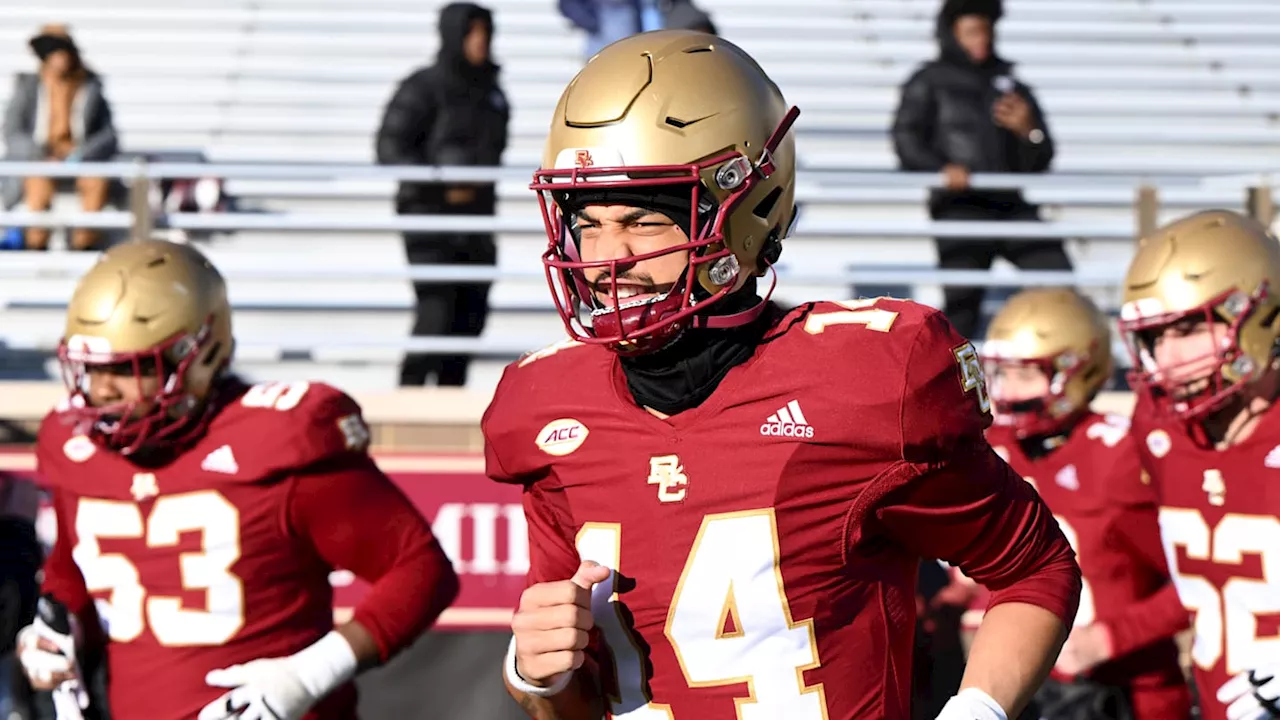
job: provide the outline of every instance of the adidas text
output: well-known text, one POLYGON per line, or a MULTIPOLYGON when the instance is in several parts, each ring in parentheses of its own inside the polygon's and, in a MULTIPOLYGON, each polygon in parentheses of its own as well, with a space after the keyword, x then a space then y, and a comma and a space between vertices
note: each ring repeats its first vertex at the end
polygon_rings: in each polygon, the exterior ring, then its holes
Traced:
POLYGON ((760 428, 761 435, 766 436, 791 437, 798 438, 812 438, 814 435, 814 430, 812 426, 806 425, 799 425, 792 423, 787 423, 775 422, 775 423, 763 423, 760 428))

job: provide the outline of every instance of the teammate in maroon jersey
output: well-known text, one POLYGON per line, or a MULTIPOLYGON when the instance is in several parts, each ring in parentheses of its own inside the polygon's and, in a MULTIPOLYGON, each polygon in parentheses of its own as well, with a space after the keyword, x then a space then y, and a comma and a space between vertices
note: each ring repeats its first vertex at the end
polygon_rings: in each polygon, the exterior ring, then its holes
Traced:
POLYGON ((1195 638, 1192 653, 1197 689, 1206 720, 1251 720, 1280 716, 1280 442, 1280 411, 1274 408, 1280 388, 1280 244, 1259 222, 1227 210, 1192 214, 1144 238, 1126 276, 1121 324, 1136 367, 1131 381, 1138 393, 1134 435, 1161 496, 1159 519, 1166 556, 1182 604, 1194 615, 1195 638))
POLYGON ((1024 479, 1036 486, 1076 551, 1083 576, 1083 589, 1072 632, 1059 657, 1053 676, 1037 696, 1041 718, 1172 720, 1189 718, 1191 703, 1173 636, 1188 626, 1188 615, 1177 602, 1161 546, 1155 494, 1143 475, 1127 418, 1094 414, 1089 405, 1109 379, 1113 368, 1109 322, 1089 299, 1070 289, 1027 290, 1011 298, 992 321, 982 350, 996 421, 987 434, 988 441, 1024 479))
MULTIPOLYGON (((132 241, 109 249, 80 282, 71 301, 60 355, 71 389, 70 401, 46 418, 37 437, 39 472, 52 489, 59 534, 45 568, 44 589, 78 616, 87 641, 107 641, 110 713, 114 719, 351 718, 355 711, 354 674, 389 658, 424 631, 456 594, 457 578, 423 517, 378 469, 366 452, 370 437, 357 404, 338 390, 316 383, 277 383, 248 387, 227 373, 234 346, 226 288, 219 272, 190 246, 157 241, 132 241), (374 585, 350 622, 334 629, 329 573, 336 568, 348 569, 374 585)), ((44 690, 79 681, 69 640, 39 622, 23 632, 23 661, 33 682, 44 690)))
POLYGON ((974 646, 963 689, 941 714, 945 718, 1005 718, 1021 709, 1053 663, 1079 598, 1079 568, 1046 507, 982 440, 990 418, 978 356, 939 312, 910 302, 885 299, 779 308, 758 295, 756 281, 776 259, 795 214, 793 111, 753 59, 727 40, 689 31, 660 31, 623 39, 594 56, 561 97, 536 182, 548 225, 547 273, 572 340, 525 357, 508 368, 483 419, 489 475, 497 481, 523 483, 531 556, 530 586, 521 597, 505 673, 513 695, 538 718, 871 720, 909 717, 916 568, 921 556, 949 558, 995 589, 994 606, 974 646))

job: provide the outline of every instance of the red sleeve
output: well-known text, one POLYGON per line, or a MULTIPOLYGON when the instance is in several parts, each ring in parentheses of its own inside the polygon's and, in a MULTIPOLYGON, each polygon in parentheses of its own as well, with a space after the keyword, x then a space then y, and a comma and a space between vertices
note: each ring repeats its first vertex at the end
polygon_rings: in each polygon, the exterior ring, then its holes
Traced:
POLYGON ((36 443, 37 475, 41 484, 48 488, 55 516, 56 534, 54 544, 43 566, 42 592, 51 595, 78 616, 84 614, 92 605, 92 599, 87 590, 84 578, 72 555, 72 544, 75 536, 69 523, 72 516, 71 504, 76 498, 54 484, 54 469, 57 465, 52 447, 60 443, 58 431, 62 427, 52 412, 43 419, 36 443))
POLYGON ((84 579, 72 556, 72 549, 70 545, 74 536, 67 523, 70 515, 67 505, 68 497, 64 490, 55 488, 51 491, 56 520, 57 532, 56 540, 43 566, 43 575, 42 592, 50 594, 72 612, 79 616, 84 614, 92 604, 92 599, 86 588, 84 579))
POLYGON ((460 584, 451 563, 432 534, 429 523, 395 485, 367 457, 359 456, 320 472, 296 477, 290 504, 290 525, 295 534, 309 540, 321 558, 333 567, 347 569, 373 586, 354 612, 353 619, 370 632, 378 646, 381 658, 384 662, 417 638, 454 601, 460 584))
MULTIPOLYGON (((1109 631, 1115 656, 1122 656, 1155 642, 1172 637, 1189 626, 1192 616, 1183 606, 1169 575, 1160 535, 1157 506, 1151 502, 1123 507, 1112 526, 1120 542, 1124 544, 1135 563, 1151 574, 1166 578, 1166 582, 1160 590, 1138 602, 1126 606, 1119 614, 1105 618, 1104 623, 1109 631)), ((1113 478, 1111 487, 1121 487, 1123 482, 1140 485, 1134 473, 1124 478, 1113 478)), ((1134 494, 1141 493, 1142 489, 1134 489, 1134 494)))
POLYGON ((70 516, 69 505, 73 496, 54 487, 51 491, 56 523, 57 535, 53 546, 43 566, 42 594, 50 594, 76 616, 83 631, 83 642, 89 646, 103 646, 107 641, 106 633, 92 597, 88 591, 82 574, 72 555, 71 541, 74 536, 67 522, 70 516))
POLYGON ((1103 623, 1109 632, 1112 642, 1113 656, 1120 657, 1158 641, 1173 637, 1190 626, 1191 616, 1182 603, 1171 581, 1158 591, 1139 602, 1129 605, 1122 615, 1106 619, 1103 623))
POLYGON ((556 489, 548 490, 539 482, 524 487, 523 505, 528 531, 528 541, 530 557, 530 568, 527 578, 528 585, 546 582, 566 580, 573 576, 581 562, 577 550, 565 534, 564 529, 573 527, 567 507, 562 502, 563 491, 556 489))
POLYGON ((902 461, 887 469, 863 494, 853 515, 861 515, 860 525, 882 531, 926 558, 943 558, 992 591, 989 607, 1008 602, 1024 602, 1048 609, 1069 626, 1076 614, 1082 579, 1072 550, 1046 505, 1030 485, 1017 476, 992 450, 982 435, 991 421, 981 370, 971 344, 961 338, 939 312, 928 315, 917 334, 905 372, 901 413, 902 461))
POLYGON ((499 447, 509 447, 517 443, 522 426, 521 422, 529 413, 522 406, 518 387, 514 390, 518 365, 512 364, 505 368, 491 400, 481 418, 481 424, 487 477, 493 481, 507 483, 529 483, 537 478, 518 467, 519 454, 515 453, 506 458, 506 465, 498 452, 499 447))

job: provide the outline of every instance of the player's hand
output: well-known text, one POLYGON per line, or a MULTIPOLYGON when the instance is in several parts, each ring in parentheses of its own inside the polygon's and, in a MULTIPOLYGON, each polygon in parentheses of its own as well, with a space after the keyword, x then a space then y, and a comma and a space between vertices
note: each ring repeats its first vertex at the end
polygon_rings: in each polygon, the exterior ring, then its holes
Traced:
POLYGON ((1113 645, 1110 633, 1105 625, 1095 623, 1090 625, 1074 628, 1065 643, 1055 664, 1055 669, 1061 673, 1074 677, 1090 670, 1100 664, 1109 660, 1114 656, 1113 645))
POLYGON ((944 178, 947 189, 952 190, 963 190, 968 188, 970 184, 970 174, 968 169, 962 165, 954 164, 948 164, 943 169, 944 178))
POLYGON ((42 619, 37 617, 33 623, 20 630, 17 636, 17 656, 29 681, 34 689, 41 691, 51 691, 66 683, 75 684, 75 694, 83 709, 88 706, 88 697, 83 688, 77 656, 76 627, 72 626, 69 632, 61 633, 54 630, 42 619))
POLYGON ((319 700, 354 676, 357 668, 357 661, 350 644, 335 630, 304 650, 287 657, 261 659, 209 672, 204 679, 209 686, 232 689, 202 708, 197 720, 221 720, 235 718, 241 720, 298 720, 319 700))
POLYGON ((234 688, 203 708, 197 720, 221 720, 225 718, 238 718, 246 720, 295 720, 303 716, 318 699, 307 690, 299 676, 289 665, 286 658, 259 659, 248 663, 209 672, 206 676, 206 683, 214 687, 234 688))
POLYGON ((1227 706, 1227 720, 1261 720, 1280 718, 1280 662, 1238 674, 1218 689, 1217 700, 1227 706))
POLYGON ((533 685, 544 687, 552 685, 563 673, 575 671, 583 664, 590 631, 594 625, 591 609, 591 590, 594 585, 609 578, 611 570, 594 562, 584 561, 570 580, 534 584, 522 592, 519 607, 512 620, 516 651, 516 670, 523 680, 533 685))
POLYGON ((1029 103, 1019 94, 1010 92, 1002 95, 993 108, 993 118, 998 125, 1023 138, 1028 138, 1034 129, 1034 120, 1029 103))

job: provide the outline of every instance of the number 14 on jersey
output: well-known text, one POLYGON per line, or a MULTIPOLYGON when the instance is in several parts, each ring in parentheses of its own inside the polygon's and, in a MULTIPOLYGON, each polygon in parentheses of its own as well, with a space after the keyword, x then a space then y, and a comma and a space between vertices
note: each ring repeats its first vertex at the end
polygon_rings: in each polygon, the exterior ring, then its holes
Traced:
MULTIPOLYGON (((779 567, 779 549, 775 516, 771 508, 705 516, 668 607, 663 633, 674 652, 688 687, 695 688, 747 683, 752 696, 736 700, 738 716, 744 720, 774 719, 818 720, 827 716, 823 685, 804 686, 803 672, 819 665, 812 620, 793 620, 779 567)), ((586 523, 576 537, 580 558, 594 561, 615 570, 615 574, 592 590, 592 613, 612 656, 616 691, 609 699, 612 716, 630 720, 673 719, 669 705, 653 701, 645 668, 651 666, 642 655, 624 620, 623 603, 614 586, 614 578, 626 572, 626 559, 621 556, 623 527, 616 523, 586 523)))

